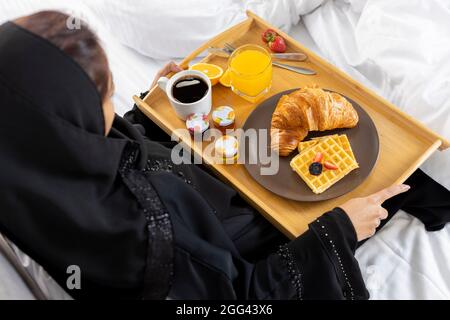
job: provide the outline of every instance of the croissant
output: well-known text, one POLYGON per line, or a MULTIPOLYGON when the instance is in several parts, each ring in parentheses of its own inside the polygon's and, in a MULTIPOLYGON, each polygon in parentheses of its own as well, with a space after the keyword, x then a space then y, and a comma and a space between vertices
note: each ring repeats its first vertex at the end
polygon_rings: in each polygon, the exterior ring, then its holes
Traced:
POLYGON ((287 95, 283 95, 280 99, 272 116, 271 127, 271 147, 282 156, 286 156, 290 154, 307 135, 309 131, 322 131, 340 128, 351 128, 356 126, 359 119, 356 111, 351 104, 344 97, 339 94, 331 92, 327 92, 316 86, 306 86, 306 87, 293 92, 287 95))

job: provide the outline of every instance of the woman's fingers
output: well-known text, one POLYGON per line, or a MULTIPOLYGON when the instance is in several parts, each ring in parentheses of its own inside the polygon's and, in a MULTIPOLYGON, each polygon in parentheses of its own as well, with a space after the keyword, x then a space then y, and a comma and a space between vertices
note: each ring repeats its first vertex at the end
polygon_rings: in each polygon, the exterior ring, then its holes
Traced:
POLYGON ((370 198, 375 202, 381 205, 382 203, 391 198, 401 193, 408 191, 410 188, 410 186, 403 184, 399 185, 394 185, 380 191, 368 197, 370 198))
POLYGON ((385 219, 388 217, 388 211, 386 209, 382 208, 381 207, 380 218, 380 219, 384 220, 385 219))
POLYGON ((379 227, 381 223, 381 219, 378 219, 375 223, 375 229, 379 227))
POLYGON ((169 62, 162 68, 158 74, 160 76, 166 76, 170 73, 176 73, 183 70, 183 69, 174 62, 169 62))
POLYGON ((387 210, 386 210, 380 206, 381 207, 373 209, 373 211, 368 217, 368 222, 371 227, 376 228, 380 226, 382 220, 386 219, 388 215, 387 210))
POLYGON ((179 72, 183 70, 180 66, 173 62, 171 62, 170 65, 170 72, 174 72, 175 73, 179 72))
POLYGON ((152 83, 151 88, 152 88, 156 85, 158 80, 162 77, 166 76, 171 73, 176 73, 182 71, 183 69, 174 62, 172 61, 168 63, 160 70, 159 70, 154 79, 152 83))
POLYGON ((340 206, 348 215, 355 229, 357 235, 358 241, 360 241, 372 236, 380 225, 382 220, 388 218, 388 212, 380 205, 385 201, 390 198, 408 190, 409 190, 409 186, 405 185, 395 185, 380 191, 374 194, 364 198, 356 198, 348 201, 340 206))

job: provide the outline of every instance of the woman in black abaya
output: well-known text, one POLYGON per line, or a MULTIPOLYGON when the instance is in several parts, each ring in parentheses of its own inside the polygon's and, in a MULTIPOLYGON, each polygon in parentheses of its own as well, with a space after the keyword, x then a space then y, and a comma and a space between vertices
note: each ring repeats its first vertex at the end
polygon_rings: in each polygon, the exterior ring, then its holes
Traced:
MULTIPOLYGON (((359 241, 371 236, 388 213, 380 204, 397 194, 403 193, 389 201, 388 212, 393 213, 401 207, 417 215, 428 210, 428 226, 437 227, 445 221, 435 218, 449 209, 448 191, 418 171, 410 180, 413 189, 406 194, 407 186, 394 186, 369 197, 350 201, 330 211, 311 224, 307 232, 290 242, 268 224, 230 188, 210 175, 200 167, 192 165, 174 165, 170 159, 170 150, 162 144, 143 137, 141 127, 114 115, 110 98, 113 87, 105 55, 92 33, 84 26, 79 30, 65 30, 65 16, 55 12, 45 12, 1 25, 0 31, 0 167, 2 172, 0 176, 0 230, 46 269, 62 287, 66 288, 67 268, 73 265, 80 266, 82 287, 68 292, 76 298, 193 299, 315 299, 365 299, 368 295, 354 253, 359 241), (418 200, 418 197, 441 196, 432 209, 418 200)), ((158 134, 151 124, 143 122, 150 139, 158 134)), ((139 120, 140 114, 135 112, 128 116, 134 121, 139 120)))

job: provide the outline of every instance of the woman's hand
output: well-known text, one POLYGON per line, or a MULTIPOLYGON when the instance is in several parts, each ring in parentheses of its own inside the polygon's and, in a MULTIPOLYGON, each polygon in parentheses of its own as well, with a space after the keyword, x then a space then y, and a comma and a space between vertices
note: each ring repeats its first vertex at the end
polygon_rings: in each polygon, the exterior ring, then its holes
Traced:
POLYGON ((150 88, 152 88, 156 85, 158 80, 162 77, 166 76, 170 73, 176 73, 182 71, 183 69, 175 63, 173 62, 169 62, 158 72, 154 79, 150 88))
POLYGON ((401 184, 403 185, 394 185, 369 196, 368 197, 352 199, 340 206, 348 215, 356 231, 358 241, 361 241, 374 235, 377 227, 379 226, 382 220, 387 218, 388 214, 387 210, 380 206, 381 204, 388 199, 393 197, 401 193, 408 191, 411 188, 407 185, 401 184))

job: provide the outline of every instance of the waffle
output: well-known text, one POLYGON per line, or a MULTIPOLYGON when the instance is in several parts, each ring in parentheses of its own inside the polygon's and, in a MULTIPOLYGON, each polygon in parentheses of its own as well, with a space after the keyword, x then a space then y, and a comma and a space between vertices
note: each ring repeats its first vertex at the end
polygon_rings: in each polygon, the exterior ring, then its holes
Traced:
POLYGON ((339 136, 337 134, 331 135, 319 137, 311 138, 311 140, 299 142, 298 149, 299 153, 312 146, 316 144, 321 140, 330 137, 336 138, 339 136))
POLYGON ((344 135, 340 135, 337 137, 337 141, 339 144, 348 155, 356 162, 356 158, 355 157, 350 143, 348 139, 347 135, 343 134, 344 135))
POLYGON ((296 171, 308 186, 311 188, 314 193, 319 194, 326 190, 353 170, 358 168, 358 164, 338 143, 334 137, 328 137, 318 141, 318 143, 305 150, 293 158, 290 163, 292 169, 296 171), (322 172, 319 176, 310 175, 309 168, 315 156, 319 152, 323 153, 323 161, 329 161, 335 164, 339 168, 336 170, 329 170, 324 167, 322 172))
POLYGON ((306 149, 313 146, 314 145, 318 143, 318 140, 309 140, 307 141, 303 141, 298 144, 298 149, 299 153, 303 152, 306 149))
POLYGON ((300 142, 298 146, 298 152, 302 152, 308 148, 316 144, 320 141, 327 138, 331 138, 335 139, 338 144, 356 161, 354 154, 347 136, 345 134, 339 135, 336 134, 334 135, 325 136, 313 138, 311 140, 300 142))
POLYGON ((334 138, 336 138, 340 135, 336 134, 334 134, 332 135, 323 136, 312 138, 311 139, 311 140, 318 141, 318 140, 322 140, 329 137, 334 138))

